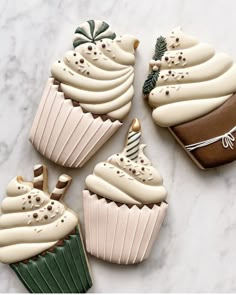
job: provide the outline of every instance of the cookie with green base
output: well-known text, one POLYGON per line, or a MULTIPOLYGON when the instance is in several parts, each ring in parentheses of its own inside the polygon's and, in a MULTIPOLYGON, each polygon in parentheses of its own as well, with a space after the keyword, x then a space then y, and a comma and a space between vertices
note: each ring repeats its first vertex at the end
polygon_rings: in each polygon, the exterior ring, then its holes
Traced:
POLYGON ((80 231, 78 216, 63 203, 62 199, 71 181, 71 177, 67 175, 61 175, 53 191, 49 194, 47 186, 47 171, 45 166, 41 165, 36 165, 34 171, 34 182, 25 182, 22 177, 16 177, 7 185, 7 197, 3 200, 1 208, 2 212, 0 219, 0 261, 9 265, 13 269, 20 280, 31 293, 85 293, 92 285, 92 281, 80 231))

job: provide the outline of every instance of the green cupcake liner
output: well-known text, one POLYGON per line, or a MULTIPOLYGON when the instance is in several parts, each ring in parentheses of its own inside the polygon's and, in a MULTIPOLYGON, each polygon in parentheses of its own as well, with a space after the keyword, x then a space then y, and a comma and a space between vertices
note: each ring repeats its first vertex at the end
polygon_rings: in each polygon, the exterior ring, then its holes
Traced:
POLYGON ((32 293, 84 293, 92 286, 92 282, 84 249, 82 240, 81 239, 79 230, 77 227, 76 233, 69 236, 70 239, 64 240, 64 246, 56 246, 53 252, 48 252, 43 256, 39 255, 36 260, 29 260, 28 263, 10 264, 11 267, 28 290, 32 293))

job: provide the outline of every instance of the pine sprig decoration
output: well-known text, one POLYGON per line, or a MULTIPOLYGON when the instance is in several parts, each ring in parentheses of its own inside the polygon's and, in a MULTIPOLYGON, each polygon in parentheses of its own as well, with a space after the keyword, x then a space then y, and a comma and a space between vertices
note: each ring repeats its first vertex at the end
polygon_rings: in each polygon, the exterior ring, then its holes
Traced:
POLYGON ((157 80, 159 76, 159 71, 151 71, 148 76, 144 83, 143 88, 143 94, 144 96, 148 96, 152 89, 155 87, 157 80))
MULTIPOLYGON (((155 86, 159 76, 160 71, 159 70, 155 71, 152 70, 149 74, 147 78, 144 83, 143 88, 143 94, 144 96, 148 96, 149 94, 155 86)), ((155 52, 153 56, 153 60, 161 60, 164 54, 167 49, 167 45, 166 41, 164 37, 161 36, 157 38, 157 39, 155 47, 155 52)))
POLYGON ((155 49, 155 53, 153 57, 154 60, 161 60, 162 57, 167 49, 167 46, 165 38, 163 36, 159 36, 161 37, 158 37, 156 42, 155 49))

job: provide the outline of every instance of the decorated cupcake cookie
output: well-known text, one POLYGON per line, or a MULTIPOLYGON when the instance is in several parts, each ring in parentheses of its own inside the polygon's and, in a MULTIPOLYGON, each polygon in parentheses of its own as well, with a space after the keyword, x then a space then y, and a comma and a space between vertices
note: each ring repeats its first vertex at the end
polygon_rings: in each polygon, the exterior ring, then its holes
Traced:
POLYGON ((18 176, 13 179, 7 186, 7 196, 3 201, 1 207, 2 214, 0 217, 0 261, 10 265, 27 289, 32 293, 77 293, 86 292, 92 285, 91 279, 78 223, 78 216, 63 203, 62 199, 71 181, 71 177, 67 175, 61 175, 56 186, 51 194, 48 193, 47 184, 47 174, 46 167, 42 165, 37 165, 34 169, 34 182, 25 182, 22 177, 18 176))
POLYGON ((160 126, 167 127, 172 134, 177 140, 197 165, 202 169, 213 168, 234 161, 236 157, 236 150, 234 146, 236 127, 236 119, 235 115, 236 107, 236 66, 231 57, 224 53, 216 53, 213 47, 206 43, 201 43, 195 38, 184 33, 178 28, 173 30, 165 37, 159 37, 156 43, 155 52, 153 58, 150 62, 150 72, 148 77, 143 86, 143 93, 153 110, 152 116, 155 123, 160 126))
POLYGON ((55 62, 51 68, 51 76, 48 80, 30 132, 30 140, 34 147, 44 156, 57 164, 68 167, 82 167, 90 158, 121 126, 125 117, 129 113, 134 92, 133 84, 134 74, 135 52, 139 42, 136 38, 130 35, 116 35, 105 22, 97 20, 90 20, 76 29, 73 42, 74 50, 68 51, 63 58, 55 62))
POLYGON ((95 166, 93 174, 86 177, 86 188, 83 193, 84 215, 85 224, 86 244, 87 251, 98 258, 111 262, 121 264, 132 264, 140 262, 148 257, 155 241, 165 216, 168 205, 167 206, 166 199, 167 193, 162 184, 162 178, 158 171, 153 167, 143 151, 146 145, 140 143, 141 131, 141 127, 138 120, 134 119, 128 133, 126 143, 122 152, 112 156, 106 161, 95 166))

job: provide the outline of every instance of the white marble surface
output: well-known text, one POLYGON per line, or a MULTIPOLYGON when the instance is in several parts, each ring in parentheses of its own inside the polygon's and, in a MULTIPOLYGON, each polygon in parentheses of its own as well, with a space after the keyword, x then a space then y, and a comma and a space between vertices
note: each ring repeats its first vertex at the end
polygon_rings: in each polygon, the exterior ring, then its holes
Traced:
MULTIPOLYGON (((72 175, 74 180, 66 199, 67 203, 77 211, 83 224, 81 192, 84 186, 84 179, 92 170, 96 163, 121 150, 127 128, 133 115, 139 117, 143 126, 143 141, 148 144, 147 153, 154 165, 158 167, 164 178, 164 184, 169 193, 169 212, 149 260, 139 265, 129 266, 117 266, 89 257, 95 285, 90 292, 229 292, 236 291, 235 263, 236 259, 236 188, 235 171, 236 163, 209 171, 200 171, 185 154, 166 130, 159 128, 152 123, 150 109, 142 100, 141 89, 147 73, 147 64, 152 55, 155 39, 159 34, 166 33, 175 26, 181 25, 184 30, 198 36, 200 40, 210 42, 220 51, 225 51, 233 55, 236 61, 236 49, 235 21, 236 1, 202 0, 191 1, 179 0, 175 1, 163 0, 127 1, 105 0, 101 1, 89 0, 72 1, 0 0, 0 71, 1 106, 0 119, 1 132, 0 141, 0 197, 4 197, 6 184, 16 174, 31 178, 33 164, 42 162, 49 166, 49 183, 52 188, 59 174, 65 172, 72 175), (72 46, 72 35, 77 26, 84 21, 92 18, 106 20, 117 33, 127 32, 136 35, 140 40, 137 56, 135 83, 135 96, 132 110, 126 123, 83 169, 79 170, 64 169, 46 161, 34 150, 28 140, 28 133, 48 75, 50 64, 72 46)), ((0 292, 22 292, 26 291, 9 267, 0 264, 0 292)))

